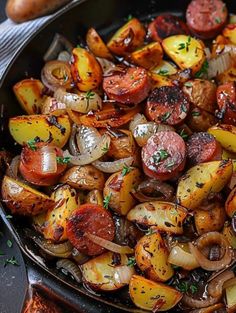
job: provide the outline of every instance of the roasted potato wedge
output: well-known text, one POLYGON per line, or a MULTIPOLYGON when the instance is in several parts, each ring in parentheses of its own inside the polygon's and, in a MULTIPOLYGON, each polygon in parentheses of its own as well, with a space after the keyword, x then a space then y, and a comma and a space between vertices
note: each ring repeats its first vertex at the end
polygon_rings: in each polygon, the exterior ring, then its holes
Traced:
POLYGON ((195 73, 200 70, 205 60, 204 45, 202 41, 186 35, 176 35, 163 39, 162 44, 163 48, 167 55, 182 69, 191 68, 194 74, 195 73))
MULTIPOLYGON (((221 204, 220 203, 216 203, 212 208, 208 210, 204 210, 198 209, 195 213, 194 218, 196 229, 199 235, 212 231, 219 231, 223 228, 226 217, 225 211, 221 204)), ((201 208, 201 207, 202 206, 198 207, 201 208)))
POLYGON ((195 79, 189 81, 185 83, 183 87, 183 91, 187 94, 190 101, 194 106, 199 107, 199 108, 208 112, 214 114, 217 107, 216 102, 216 85, 213 83, 207 80, 199 79, 195 79))
POLYGON ((55 205, 55 201, 44 194, 28 186, 8 176, 4 176, 2 183, 1 191, 2 195, 2 199, 6 206, 10 209, 13 214, 33 216, 41 213, 48 210, 53 209, 54 205, 55 205))
POLYGON ((236 153, 236 127, 231 125, 221 124, 222 125, 217 125, 210 128, 208 130, 209 133, 212 134, 221 145, 222 147, 231 152, 236 153))
POLYGON ((224 29, 222 33, 225 38, 229 40, 229 41, 235 45, 236 45, 236 23, 232 24, 228 24, 224 29))
POLYGON ((207 112, 197 107, 193 107, 190 111, 186 120, 187 125, 191 128, 190 129, 197 132, 206 131, 211 127, 217 123, 217 120, 214 115, 207 112))
POLYGON ((118 265, 114 264, 115 257, 115 253, 108 252, 92 259, 80 266, 82 273, 84 282, 93 288, 98 290, 105 291, 114 291, 124 286, 129 282, 123 282, 119 274, 121 270, 126 270, 126 276, 131 278, 132 274, 134 274, 134 267, 127 266, 128 262, 128 257, 124 254, 120 255, 120 260, 119 258, 120 264, 118 265))
POLYGON ((236 210, 236 187, 234 187, 231 191, 225 203, 225 208, 227 215, 231 217, 235 214, 236 210))
POLYGON ((232 160, 223 160, 221 161, 214 161, 200 164, 195 166, 190 169, 180 178, 177 190, 177 200, 179 204, 191 210, 197 210, 201 208, 201 204, 204 199, 206 199, 211 192, 220 192, 226 184, 232 175, 233 169, 232 160))
POLYGON ((64 185, 57 189, 52 193, 51 198, 58 204, 52 210, 48 210, 46 215, 45 222, 45 226, 43 232, 45 238, 57 242, 67 240, 66 225, 67 221, 71 214, 79 205, 77 195, 75 190, 68 185, 64 185))
POLYGON ((223 84, 229 82, 235 82, 236 80, 236 64, 230 68, 226 71, 222 73, 217 76, 217 80, 218 84, 223 84))
POLYGON ((50 140, 51 143, 61 148, 66 144, 69 138, 71 130, 71 127, 69 119, 67 115, 64 115, 57 117, 53 115, 24 115, 15 117, 9 119, 9 129, 11 134, 15 141, 21 145, 25 144, 30 140, 34 140, 36 137, 43 141, 50 140))
POLYGON ((103 196, 100 190, 94 189, 95 190, 91 190, 87 195, 85 199, 86 204, 87 203, 90 203, 99 205, 103 206, 103 196))
POLYGON ((143 45, 144 39, 146 34, 144 26, 141 23, 138 19, 134 18, 130 20, 117 31, 109 41, 107 45, 110 51, 118 55, 124 56, 128 53, 132 52, 139 47, 143 45))
POLYGON ((227 306, 226 304, 227 309, 227 312, 230 313, 234 313, 236 310, 236 284, 235 284, 231 286, 226 288, 225 293, 226 291, 226 300, 227 306))
POLYGON ((24 79, 13 86, 13 90, 22 108, 29 114, 39 114, 41 111, 41 106, 43 99, 43 91, 44 87, 41 81, 36 79, 24 79))
POLYGON ((154 312, 163 311, 167 311, 172 308, 180 301, 182 297, 182 293, 171 287, 161 283, 154 282, 143 277, 137 275, 133 275, 129 285, 129 289, 130 297, 137 307, 150 311, 154 312))
POLYGON ((86 41, 89 49, 96 57, 104 58, 112 61, 113 59, 113 57, 105 44, 100 36, 94 28, 90 28, 87 33, 86 37, 86 41))
POLYGON ((163 60, 161 60, 159 64, 154 68, 151 69, 151 73, 153 73, 164 76, 168 76, 171 75, 176 74, 177 70, 177 68, 170 62, 163 60))
POLYGON ((161 44, 158 42, 152 42, 154 43, 150 43, 143 47, 136 50, 137 51, 132 52, 130 56, 133 63, 134 63, 147 69, 150 69, 154 67, 160 63, 163 57, 163 50, 161 44))
POLYGON ((163 75, 160 75, 155 73, 151 73, 152 83, 152 89, 164 86, 173 86, 174 84, 172 80, 168 77, 163 75))
POLYGON ((34 228, 43 235, 43 229, 45 225, 46 216, 47 212, 44 212, 37 215, 34 215, 32 218, 34 228))
POLYGON ((148 278, 154 281, 166 281, 174 275, 174 271, 172 267, 168 262, 168 257, 169 253, 167 248, 160 234, 158 233, 154 233, 152 234, 143 236, 138 242, 135 248, 135 258, 138 266, 145 274, 148 278))
POLYGON ((140 204, 136 206, 128 212, 127 219, 133 222, 147 226, 153 227, 159 231, 164 231, 170 233, 179 234, 183 234, 183 229, 182 225, 184 220, 187 215, 186 209, 176 204, 170 202, 156 201, 151 202, 147 202, 140 204))
POLYGON ((71 70, 74 81, 80 91, 84 91, 87 92, 91 90, 95 89, 101 84, 102 80, 102 70, 100 64, 99 64, 94 56, 86 50, 82 48, 78 47, 73 49, 72 53, 72 57, 71 70))
POLYGON ((91 165, 86 165, 82 166, 76 166, 72 167, 66 171, 66 173, 61 177, 60 182, 65 183, 77 189, 86 190, 93 190, 95 189, 102 190, 104 186, 105 182, 104 174, 93 166, 91 165))
POLYGON ((109 199, 109 207, 117 213, 122 215, 126 215, 129 211, 136 203, 135 199, 132 197, 131 192, 132 189, 141 182, 141 173, 139 169, 135 168, 127 168, 124 173, 124 170, 115 173, 110 176, 106 182, 103 193, 104 193, 104 199, 109 199))
POLYGON ((222 232, 224 236, 225 236, 228 241, 230 245, 233 249, 236 249, 236 237, 232 228, 230 224, 226 223, 225 224, 222 232))

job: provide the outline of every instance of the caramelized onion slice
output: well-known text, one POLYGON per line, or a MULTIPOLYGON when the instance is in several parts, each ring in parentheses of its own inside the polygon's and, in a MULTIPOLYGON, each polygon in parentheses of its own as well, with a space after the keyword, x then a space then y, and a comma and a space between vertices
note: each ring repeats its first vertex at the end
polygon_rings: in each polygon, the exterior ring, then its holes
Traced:
POLYGON ((55 147, 48 145, 47 145, 40 148, 40 153, 42 162, 41 163, 41 167, 42 173, 47 174, 53 174, 57 172, 57 164, 55 147))
POLYGON ((195 309, 205 308, 215 304, 221 299, 217 298, 214 298, 210 297, 206 299, 195 299, 185 294, 182 299, 183 304, 184 304, 191 308, 197 308, 195 309))
POLYGON ((55 244, 48 241, 39 237, 34 236, 33 239, 38 246, 47 254, 55 257, 66 258, 70 257, 72 252, 72 248, 73 248, 70 242, 68 241, 67 241, 63 243, 55 244))
POLYGON ((81 283, 82 281, 82 274, 79 268, 75 263, 70 260, 66 259, 60 259, 62 260, 58 260, 56 264, 57 268, 62 269, 64 269, 62 270, 67 272, 65 273, 70 273, 75 280, 76 282, 81 283))
POLYGON ((134 160, 133 157, 129 157, 125 158, 113 161, 107 162, 97 160, 91 164, 99 170, 105 173, 114 173, 123 169, 125 165, 126 166, 131 166, 134 160))
POLYGON ((199 267, 199 265, 197 261, 193 255, 185 251, 180 247, 178 246, 174 246, 171 250, 168 258, 168 262, 174 265, 179 266, 187 270, 192 270, 198 267, 199 267))
POLYGON ((208 285, 208 289, 207 289, 210 296, 215 297, 213 298, 222 296, 223 285, 227 282, 232 278, 235 276, 233 271, 227 270, 226 270, 211 281, 208 285))

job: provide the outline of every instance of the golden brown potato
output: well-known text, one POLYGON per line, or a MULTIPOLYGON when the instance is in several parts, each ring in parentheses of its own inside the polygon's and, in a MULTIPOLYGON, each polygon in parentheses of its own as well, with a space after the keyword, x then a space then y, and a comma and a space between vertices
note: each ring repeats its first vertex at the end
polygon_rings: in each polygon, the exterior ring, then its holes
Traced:
POLYGON ((132 52, 130 56, 132 61, 134 63, 147 69, 150 69, 154 67, 161 62, 161 61, 163 57, 163 52, 161 44, 158 42, 152 42, 154 43, 150 43, 143 47, 136 50, 137 51, 132 52))
POLYGON ((226 293, 227 312, 230 313, 234 313, 236 310, 236 284, 232 284, 234 285, 227 287, 225 291, 226 293))
POLYGON ((200 207, 203 200, 207 198, 210 193, 219 192, 221 191, 229 180, 232 174, 233 170, 232 160, 223 160, 221 161, 215 161, 204 163, 199 164, 191 168, 180 178, 178 186, 176 195, 178 203, 183 206, 191 210, 198 210, 200 207))
POLYGON ((131 221, 145 226, 149 226, 162 232, 163 231, 170 233, 179 234, 183 234, 183 229, 182 225, 184 220, 187 215, 187 210, 184 208, 174 203, 161 201, 153 201, 151 202, 147 202, 137 205, 131 210, 128 212, 127 219, 131 221))
POLYGON ((19 23, 30 20, 49 13, 53 11, 70 1, 71 0, 49 0, 51 1, 43 0, 36 0, 38 1, 30 0, 8 0, 6 7, 6 13, 8 17, 14 21, 14 22, 19 23))
POLYGON ((225 203, 225 209, 228 216, 231 217, 235 214, 236 210, 236 185, 231 191, 225 203))
POLYGON ((113 57, 109 51, 107 47, 100 36, 94 28, 90 28, 87 33, 86 37, 86 41, 89 49, 96 57, 104 58, 109 60, 113 60, 113 57))
POLYGON ((9 129, 12 136, 15 141, 21 145, 25 145, 28 141, 33 140, 38 137, 43 141, 51 140, 49 142, 61 148, 66 144, 68 140, 70 135, 71 129, 70 121, 67 115, 58 116, 50 115, 23 115, 15 117, 9 119, 9 129))
POLYGON ((119 29, 117 31, 109 41, 107 45, 110 51, 114 53, 114 54, 121 55, 125 56, 128 53, 132 52, 143 44, 146 33, 144 27, 137 18, 133 18, 130 20, 123 26, 119 29))
POLYGON ((115 254, 111 252, 108 252, 92 259, 80 266, 82 273, 84 282, 93 288, 98 290, 105 291, 111 291, 116 290, 126 285, 134 272, 134 268, 130 266, 127 266, 128 261, 128 257, 124 254, 120 254, 120 264, 118 265, 114 264, 115 254), (125 276, 126 281, 124 281, 124 274, 122 277, 120 274, 122 270, 127 272, 125 276))
POLYGON ((152 83, 152 89, 164 86, 174 86, 174 84, 172 80, 167 76, 161 75, 155 73, 151 73, 152 83))
POLYGON ((214 114, 216 107, 217 109, 216 100, 216 85, 213 83, 207 80, 199 79, 195 79, 189 81, 185 83, 183 87, 183 91, 187 94, 190 101, 194 106, 199 107, 199 108, 208 112, 214 114))
POLYGON ((190 111, 186 120, 187 125, 189 126, 191 130, 199 132, 206 131, 211 127, 217 123, 217 120, 214 115, 211 114, 197 107, 193 107, 190 111))
POLYGON ((55 204, 55 201, 44 194, 8 176, 4 176, 2 183, 2 189, 1 187, 2 197, 3 201, 8 208, 10 209, 13 214, 26 215, 33 216, 49 210, 53 208, 55 204))
POLYGON ((177 70, 176 65, 175 67, 173 63, 163 60, 161 60, 159 64, 154 68, 153 68, 149 71, 158 75, 164 76, 168 76, 171 75, 176 74, 177 70))
POLYGON ((234 232, 231 226, 231 225, 226 222, 225 224, 222 232, 224 236, 225 236, 228 241, 230 246, 234 249, 236 249, 236 237, 234 232))
POLYGON ((190 68, 195 73, 200 70, 205 60, 204 48, 204 44, 201 40, 185 35, 175 35, 166 38, 162 41, 162 45, 164 50, 169 57, 182 69, 186 69, 190 68))
POLYGON ((103 193, 104 193, 104 199, 109 199, 109 207, 117 213, 122 215, 126 215, 129 211, 135 204, 136 202, 131 193, 131 191, 134 187, 140 183, 142 179, 140 170, 137 168, 131 168, 127 167, 120 171, 111 175, 106 182, 103 193))
POLYGON ((54 208, 52 210, 48 210, 46 215, 45 222, 45 226, 43 232, 45 238, 56 242, 63 241, 68 239, 66 231, 66 225, 67 221, 71 214, 79 205, 76 192, 74 189, 67 185, 64 185, 55 190, 52 194, 51 197, 58 205, 54 208))
POLYGON ((224 29, 222 33, 225 38, 229 40, 229 41, 235 45, 236 45, 236 23, 232 24, 228 24, 224 29))
POLYGON ((95 189, 91 191, 87 194, 87 195, 85 199, 85 202, 88 203, 97 204, 103 206, 103 196, 100 190, 95 189))
POLYGON ((158 233, 154 233, 152 234, 143 236, 138 242, 135 248, 135 257, 137 264, 141 270, 145 273, 146 277, 154 281, 166 281, 174 275, 174 271, 172 267, 168 262, 168 257, 169 253, 167 248, 160 234, 158 233))
POLYGON ((91 90, 95 89, 101 84, 102 80, 102 70, 100 64, 99 64, 94 56, 86 50, 82 48, 78 47, 73 49, 72 53, 72 57, 71 70, 74 81, 80 91, 84 91, 87 92, 91 90))
POLYGON ((219 231, 223 228, 226 217, 225 211, 221 204, 217 203, 216 203, 213 208, 212 208, 208 210, 201 210, 201 205, 198 210, 196 210, 194 217, 195 224, 198 234, 201 235, 210 231, 219 231))
POLYGON ((218 84, 224 84, 228 82, 229 82, 233 81, 232 82, 236 81, 236 64, 230 68, 226 71, 222 73, 217 76, 217 80, 218 84))
POLYGON ((40 80, 34 79, 24 79, 13 86, 13 90, 22 108, 29 114, 39 114, 41 111, 41 106, 44 98, 43 95, 43 91, 44 87, 40 80))
POLYGON ((133 275, 130 282, 129 286, 129 290, 130 296, 135 305, 140 308, 150 311, 154 312, 163 311, 167 311, 172 308, 180 301, 182 297, 182 293, 175 289, 167 285, 160 283, 154 282, 143 277, 137 275, 133 275))
POLYGON ((221 124, 222 125, 217 125, 212 127, 207 131, 211 134, 212 134, 221 145, 222 147, 231 152, 236 153, 236 127, 231 125, 221 124))
POLYGON ((77 189, 86 190, 91 190, 95 189, 102 190, 104 186, 105 182, 104 174, 93 166, 91 165, 85 165, 83 166, 76 166, 72 167, 66 171, 66 173, 61 177, 60 182, 69 184, 71 186, 77 189))

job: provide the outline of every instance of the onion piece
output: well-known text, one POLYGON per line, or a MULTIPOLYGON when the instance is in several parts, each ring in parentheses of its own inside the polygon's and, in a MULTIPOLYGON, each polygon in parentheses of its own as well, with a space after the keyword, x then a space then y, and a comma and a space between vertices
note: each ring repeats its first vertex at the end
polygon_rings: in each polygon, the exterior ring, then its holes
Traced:
POLYGON ((227 270, 225 271, 219 275, 208 284, 208 289, 207 287, 208 294, 212 297, 218 297, 222 296, 223 285, 232 278, 235 277, 234 272, 229 270, 227 270))
POLYGON ((46 146, 42 146, 44 147, 40 148, 40 153, 42 162, 41 163, 41 167, 42 173, 46 174, 49 173, 53 174, 57 172, 57 164, 55 147, 48 145, 46 146))
POLYGON ((103 71, 104 75, 106 75, 106 73, 114 69, 116 65, 112 62, 104 58, 96 57, 96 58, 100 65, 103 71))
POLYGON ((212 305, 209 307, 198 309, 191 310, 190 313, 210 313, 219 312, 216 310, 218 310, 225 307, 224 304, 220 303, 218 303, 213 305, 212 305))
POLYGON ((79 251, 74 247, 72 251, 72 257, 76 262, 77 264, 81 265, 88 261, 90 258, 90 257, 84 254, 79 251))
POLYGON ((73 49, 73 45, 70 42, 70 41, 60 34, 56 33, 50 45, 43 58, 45 62, 57 59, 58 54, 63 50, 65 50, 71 53, 73 49))
POLYGON ((18 179, 18 173, 20 160, 20 156, 18 155, 19 156, 15 156, 12 160, 9 166, 6 171, 6 175, 12 178, 17 179, 18 179))
POLYGON ((90 94, 81 92, 78 94, 66 92, 63 88, 58 88, 54 93, 54 97, 55 97, 57 101, 64 103, 65 103, 67 108, 80 113, 87 113, 90 111, 95 111, 102 108, 102 100, 100 96, 95 92, 94 91, 90 92, 90 94))
POLYGON ((77 146, 75 138, 76 138, 77 129, 77 125, 75 124, 73 124, 70 137, 69 142, 69 150, 72 155, 74 155, 74 156, 79 154, 79 150, 77 146))
POLYGON ((64 151, 63 156, 65 157, 69 157, 70 159, 70 163, 76 165, 84 165, 89 164, 95 161, 100 158, 109 150, 110 142, 110 137, 106 134, 104 134, 101 138, 97 145, 93 147, 93 150, 86 153, 81 154, 77 156, 74 156, 70 154, 68 150, 64 151))
POLYGON ((178 246, 174 246, 171 250, 168 258, 168 262, 174 265, 179 266, 187 270, 192 270, 200 266, 196 259, 192 254, 185 251, 180 247, 178 246))
POLYGON ((208 66, 207 75, 208 79, 209 79, 213 78, 229 69, 233 64, 233 59, 230 53, 228 52, 220 55, 213 59, 210 59, 208 62, 208 66))
POLYGON ((63 242, 65 243, 55 244, 50 242, 37 236, 33 236, 33 238, 32 238, 39 247, 47 254, 55 257, 66 258, 70 257, 72 252, 72 248, 73 248, 70 242, 69 241, 63 242))
POLYGON ((209 48, 207 47, 205 47, 204 50, 207 60, 208 59, 212 58, 211 57, 211 52, 209 48))
POLYGON ((189 296, 185 294, 184 295, 182 299, 183 304, 184 304, 191 308, 205 308, 215 304, 221 299, 219 298, 214 298, 210 297, 206 299, 196 299, 189 296))
POLYGON ((102 238, 97 236, 90 233, 85 232, 84 235, 85 236, 90 240, 96 244, 106 249, 115 253, 124 254, 130 254, 134 253, 134 250, 128 246, 121 246, 115 243, 102 238))
POLYGON ((197 242, 197 246, 195 246, 191 243, 189 243, 190 252, 193 254, 197 261, 203 269, 210 271, 214 271, 222 269, 229 265, 232 259, 232 251, 229 246, 228 242, 223 235, 217 232, 209 232, 205 234, 204 234, 199 238, 197 242), (217 244, 221 247, 224 248, 224 253, 223 257, 219 260, 215 261, 211 261, 199 250, 201 250, 206 247, 211 245, 213 244, 217 244))
POLYGON ((53 61, 50 61, 45 64, 41 72, 41 79, 43 83, 49 90, 54 91, 61 87, 67 89, 71 88, 72 78, 69 64, 65 62, 57 60, 53 61))
POLYGON ((61 51, 58 56, 57 59, 57 60, 67 62, 69 63, 71 58, 71 54, 67 51, 63 50, 65 51, 61 51))
POLYGON ((123 169, 125 165, 126 166, 131 166, 134 160, 133 157, 129 157, 125 158, 113 161, 107 162, 100 161, 98 160, 91 164, 99 170, 106 173, 114 173, 123 169))
POLYGON ((76 140, 78 148, 81 154, 82 153, 86 153, 94 149, 94 148, 98 143, 101 139, 101 135, 97 129, 93 127, 81 125, 78 125, 77 127, 77 131, 76 140))
POLYGON ((66 259, 60 259, 62 260, 58 260, 56 264, 57 268, 62 269, 67 272, 64 274, 70 273, 72 276, 76 281, 76 282, 81 283, 82 281, 82 274, 79 268, 75 263, 70 260, 66 259))
POLYGON ((147 123, 147 119, 146 118, 143 114, 137 113, 133 118, 130 123, 129 126, 130 131, 133 133, 134 130, 137 125, 147 123))
POLYGON ((120 284, 129 284, 130 281, 132 276, 134 273, 133 268, 129 266, 125 265, 117 266, 114 269, 114 277, 116 282, 120 284))

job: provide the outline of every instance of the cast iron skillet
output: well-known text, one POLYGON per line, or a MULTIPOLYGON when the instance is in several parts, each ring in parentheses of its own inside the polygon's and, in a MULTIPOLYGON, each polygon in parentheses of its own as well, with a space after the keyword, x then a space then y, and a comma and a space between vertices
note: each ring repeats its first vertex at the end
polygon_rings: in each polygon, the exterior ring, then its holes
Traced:
MULTIPOLYGON (((74 44, 79 43, 79 36, 84 37, 87 29, 92 26, 95 27, 104 38, 108 38, 111 33, 117 28, 123 24, 129 14, 139 18, 144 22, 162 12, 170 12, 181 16, 185 14, 186 8, 189 2, 188 0, 168 1, 162 0, 83 0, 72 4, 63 9, 56 15, 54 19, 45 25, 30 38, 26 41, 9 66, 0 83, 0 105, 4 105, 5 111, 0 117, 0 130, 1 146, 8 150, 14 151, 18 148, 14 144, 8 133, 7 126, 8 117, 23 114, 12 92, 12 86, 21 79, 28 77, 40 77, 40 71, 43 66, 43 56, 49 45, 55 33, 60 33, 67 37, 74 44)), ((80 293, 117 308, 132 312, 144 312, 134 307, 126 295, 128 290, 123 289, 115 293, 107 293, 101 296, 91 293, 82 286, 76 284, 72 279, 64 276, 56 270, 55 266, 40 256, 37 248, 33 242, 25 235, 24 228, 28 226, 25 218, 15 217, 10 221, 5 218, 6 210, 2 205, 0 208, 0 214, 25 255, 35 262, 57 280, 61 281, 80 293)), ((236 11, 236 3, 229 0, 225 1, 230 12, 236 11)))

